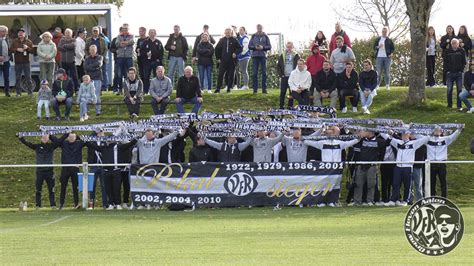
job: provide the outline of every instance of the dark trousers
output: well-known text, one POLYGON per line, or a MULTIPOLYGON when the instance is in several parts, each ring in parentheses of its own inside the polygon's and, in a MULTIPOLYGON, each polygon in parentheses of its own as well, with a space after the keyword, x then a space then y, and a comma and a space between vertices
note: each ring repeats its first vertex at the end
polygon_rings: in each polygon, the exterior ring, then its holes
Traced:
POLYGON ((435 85, 434 72, 435 74, 435 58, 437 58, 433 55, 434 56, 427 55, 426 58, 427 77, 426 84, 427 86, 431 86, 435 85))
MULTIPOLYGON (((289 77, 281 77, 280 80, 280 109, 284 109, 284 104, 286 96, 286 93, 289 88, 289 84, 288 83, 289 77)), ((288 102, 288 108, 292 107, 293 105, 293 99, 289 99, 288 102)))
POLYGON ((153 61, 151 62, 144 62, 142 68, 144 70, 141 70, 140 69, 140 73, 142 73, 141 71, 143 71, 142 78, 143 84, 144 93, 147 94, 148 94, 150 86, 150 78, 156 76, 156 68, 161 65, 159 62, 153 61))
POLYGON ((447 61, 444 55, 444 51, 443 54, 443 74, 442 81, 445 86, 447 82, 447 61))
POLYGON ((395 166, 394 172, 393 183, 393 188, 391 198, 390 200, 395 202, 399 200, 400 199, 400 195, 401 185, 403 182, 404 188, 403 201, 408 202, 409 196, 411 192, 412 171, 412 167, 401 167, 395 166))
POLYGON ((31 66, 29 62, 25 62, 27 63, 15 63, 15 74, 16 82, 15 86, 17 95, 20 95, 22 91, 22 87, 21 78, 23 73, 24 75, 28 85, 27 87, 28 91, 28 95, 32 95, 32 89, 31 85, 30 85, 32 81, 31 76, 31 66))
POLYGON ((140 109, 140 101, 135 101, 135 104, 132 104, 129 98, 125 96, 124 101, 127 106, 127 107, 129 114, 130 115, 134 114, 139 115, 140 109))
POLYGON ((463 74, 462 72, 458 72, 454 73, 450 72, 446 74, 447 80, 447 100, 448 104, 447 104, 449 108, 452 108, 453 100, 452 102, 452 97, 454 86, 454 82, 456 85, 456 89, 457 89, 456 93, 457 99, 457 108, 461 108, 462 107, 461 102, 459 95, 461 93, 462 89, 462 80, 463 74))
POLYGON ((55 182, 53 170, 39 170, 41 171, 36 171, 36 180, 35 185, 36 189, 35 198, 36 205, 37 207, 41 207, 41 198, 43 182, 45 181, 47 185, 48 188, 50 205, 51 207, 56 206, 55 199, 55 192, 54 190, 55 186, 55 182))
POLYGON ((73 100, 72 97, 67 97, 64 101, 60 102, 58 102, 56 98, 53 98, 52 102, 51 102, 54 112, 55 110, 56 117, 58 117, 60 118, 61 116, 59 108, 60 105, 64 104, 66 105, 65 110, 65 117, 69 117, 72 108, 72 104, 73 100))
POLYGON ((253 73, 252 78, 253 76, 253 91, 256 92, 258 91, 258 71, 260 66, 261 66, 262 76, 262 91, 266 93, 267 87, 267 59, 264 55, 263 57, 252 57, 253 67, 253 73))
POLYGON ((78 82, 80 81, 85 74, 84 67, 83 68, 83 63, 82 61, 81 65, 76 65, 76 69, 78 77, 78 82))
POLYGON ((384 202, 388 202, 389 200, 391 190, 394 171, 395 164, 383 164, 380 166, 381 178, 381 187, 382 201, 384 202))
MULTIPOLYGON (((137 59, 138 73, 140 78, 143 82, 144 86, 145 84, 145 70, 144 72, 145 63, 143 59, 144 58, 139 58, 141 59, 137 59)), ((145 90, 145 85, 144 88, 145 90)))
POLYGON ((130 186, 129 173, 130 173, 127 169, 127 171, 122 170, 121 173, 121 183, 123 187, 123 202, 128 204, 129 203, 130 193, 130 186))
POLYGON ((77 175, 79 171, 79 168, 75 167, 63 167, 61 170, 60 181, 61 185, 60 196, 60 206, 63 207, 65 202, 66 191, 69 179, 71 177, 73 196, 74 206, 77 206, 79 202, 78 191, 78 177, 77 175))
POLYGON ((95 207, 96 192, 97 190, 97 180, 99 180, 101 188, 102 200, 102 205, 104 208, 107 207, 107 195, 105 182, 103 174, 103 169, 100 167, 91 167, 90 172, 94 173, 93 190, 90 194, 90 199, 93 203, 95 207))
POLYGON ((340 109, 342 110, 345 106, 346 108, 346 97, 348 96, 352 96, 351 101, 352 108, 353 107, 357 107, 359 99, 360 94, 358 90, 340 90, 339 93, 340 109))
POLYGON ((313 95, 314 93, 314 91, 316 87, 316 75, 310 77, 312 77, 312 82, 310 88, 310 95, 313 95))
POLYGON ((298 105, 308 105, 309 103, 309 94, 308 90, 304 90, 300 93, 298 93, 294 91, 291 92, 292 97, 298 102, 298 105))
POLYGON ((118 57, 116 61, 115 67, 116 69, 116 74, 118 89, 117 87, 118 92, 122 92, 123 83, 123 79, 127 78, 128 69, 133 66, 133 59, 128 57, 118 57))
POLYGON ((106 90, 109 85, 109 76, 108 78, 107 64, 105 58, 102 67, 102 82, 101 86, 103 90, 106 90))
POLYGON ((235 70, 235 63, 232 59, 230 62, 225 61, 221 61, 219 68, 218 76, 217 87, 216 91, 220 91, 222 87, 224 78, 224 74, 226 77, 225 81, 226 83, 228 92, 233 86, 235 70))
MULTIPOLYGON (((66 72, 69 77, 73 82, 74 86, 74 90, 76 93, 79 89, 79 85, 78 76, 75 64, 74 62, 69 63, 61 62, 61 66, 66 72)), ((101 88, 96 88, 96 90, 99 89, 101 88)))
POLYGON ((5 61, 7 62, 2 62, 4 63, 0 65, 0 73, 2 74, 4 81, 4 87, 5 95, 9 95, 9 90, 10 86, 9 85, 10 65, 10 61, 5 61))
POLYGON ((121 173, 120 169, 104 169, 104 178, 106 182, 106 189, 108 197, 108 201, 109 205, 120 205, 121 203, 120 187, 121 183, 121 173))
POLYGON ((164 114, 167 106, 171 98, 167 97, 165 98, 164 98, 159 102, 154 98, 151 99, 151 104, 153 111, 155 115, 162 114, 164 114), (158 105, 160 105, 159 109, 158 106, 158 105))
POLYGON ((431 196, 435 196, 436 194, 436 183, 437 177, 439 177, 441 189, 441 196, 446 198, 447 196, 447 178, 446 180, 447 175, 446 164, 431 164, 431 171, 430 169, 431 175, 431 196))

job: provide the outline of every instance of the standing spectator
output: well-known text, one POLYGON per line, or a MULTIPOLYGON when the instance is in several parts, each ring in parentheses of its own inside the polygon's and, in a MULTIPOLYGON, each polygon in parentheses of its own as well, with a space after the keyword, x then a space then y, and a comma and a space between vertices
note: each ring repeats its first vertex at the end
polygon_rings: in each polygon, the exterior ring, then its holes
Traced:
POLYGON ((199 77, 201 84, 201 86, 207 85, 207 92, 212 94, 212 75, 213 63, 214 49, 213 45, 209 41, 209 36, 206 32, 201 35, 201 40, 193 51, 196 50, 197 61, 198 65, 199 77))
POLYGON ((98 117, 101 113, 101 98, 102 77, 103 79, 102 70, 102 65, 104 61, 102 56, 97 53, 97 48, 94 44, 89 47, 89 54, 86 58, 84 64, 84 68, 85 72, 89 75, 92 80, 94 84, 96 97, 95 108, 96 114, 98 117))
MULTIPOLYGON (((54 172, 53 167, 36 167, 36 177, 35 186, 36 190, 35 197, 35 202, 36 208, 41 208, 41 196, 43 183, 45 180, 48 188, 50 205, 52 209, 56 209, 55 194, 55 183, 54 172)), ((36 165, 47 165, 53 164, 53 160, 54 150, 59 147, 59 144, 50 142, 50 137, 47 133, 41 137, 41 143, 35 144, 25 140, 23 136, 18 139, 25 145, 31 149, 35 151, 36 157, 36 165)))
POLYGON ((55 64, 55 58, 57 51, 56 45, 52 41, 52 36, 50 32, 46 32, 41 35, 41 40, 37 48, 37 52, 39 60, 40 68, 40 80, 47 80, 49 84, 52 84, 54 74, 55 64))
POLYGON ((46 80, 42 80, 41 82, 41 86, 38 92, 37 103, 37 117, 39 121, 41 118, 42 108, 44 105, 46 121, 50 119, 50 113, 49 106, 50 102, 52 99, 52 92, 48 85, 48 81, 46 80))
POLYGON ((353 68, 353 63, 351 62, 346 63, 346 68, 345 72, 337 76, 337 85, 339 96, 340 106, 342 113, 346 113, 347 109, 345 101, 347 96, 351 97, 352 112, 357 112, 357 107, 360 94, 359 91, 358 76, 356 72, 353 68))
MULTIPOLYGON (((103 173, 103 167, 98 166, 94 166, 89 168, 89 173, 94 175, 92 189, 90 193, 90 202, 92 202, 92 208, 95 208, 97 185, 97 180, 101 180, 99 182, 101 187, 102 205, 105 210, 107 207, 107 197, 106 186, 103 173)), ((90 164, 102 164, 102 154, 97 150, 96 146, 103 146, 107 143, 103 141, 98 141, 93 143, 95 144, 89 143, 87 146, 87 162, 90 164)), ((102 128, 98 127, 90 134, 93 136, 104 137, 105 134, 102 128)))
POLYGON ((382 32, 382 36, 376 38, 375 42, 373 47, 375 51, 376 65, 378 77, 378 81, 377 85, 379 86, 382 78, 382 74, 384 74, 385 85, 388 91, 390 88, 390 74, 391 58, 391 54, 394 52, 395 48, 393 41, 388 37, 388 28, 383 26, 382 32))
POLYGON ((243 26, 239 28, 239 37, 238 37, 240 45, 242 46, 242 52, 237 55, 238 65, 238 70, 236 73, 240 74, 237 78, 238 86, 240 85, 240 79, 242 76, 242 81, 243 85, 239 88, 243 90, 248 89, 249 79, 248 69, 248 65, 250 60, 252 51, 249 48, 249 43, 250 41, 246 30, 243 26))
POLYGON ((250 138, 243 142, 238 143, 237 138, 233 136, 227 137, 225 142, 218 142, 205 138, 205 143, 214 149, 218 150, 217 161, 220 162, 241 162, 241 156, 242 151, 246 149, 251 143, 252 139, 250 138))
POLYGON ((472 42, 467 30, 467 28, 465 25, 461 25, 463 26, 460 26, 457 37, 460 43, 460 47, 464 49, 466 57, 469 58, 470 52, 472 48, 472 42))
POLYGON ((89 75, 84 75, 82 78, 83 81, 80 86, 79 91, 77 95, 77 102, 80 106, 80 120, 81 122, 89 119, 87 112, 88 110, 88 104, 95 104, 97 101, 96 95, 95 91, 97 90, 95 87, 93 82, 91 82, 91 79, 89 75))
POLYGON ((447 86, 447 68, 446 53, 449 48, 451 48, 451 40, 456 37, 456 35, 454 31, 454 28, 450 25, 449 24, 446 28, 446 35, 442 36, 440 40, 440 46, 442 50, 443 66, 443 84, 447 86))
POLYGON ((351 48, 351 43, 350 39, 345 31, 343 30, 342 29, 340 22, 337 22, 335 25, 335 31, 331 37, 331 39, 329 45, 329 53, 332 57, 332 51, 339 47, 339 45, 337 45, 337 37, 341 37, 343 41, 343 45, 344 44, 350 48, 351 48))
POLYGON ((336 75, 332 69, 331 69, 329 60, 325 60, 323 64, 323 69, 319 71, 316 75, 315 82, 314 81, 315 90, 313 95, 314 97, 314 106, 323 106, 322 102, 324 98, 330 98, 330 107, 336 108, 337 98, 338 100, 338 94, 336 86, 337 82, 336 75))
POLYGON ((435 72, 436 52, 438 47, 438 43, 436 39, 436 35, 434 27, 430 26, 428 29, 428 33, 426 41, 426 60, 427 74, 427 78, 426 85, 430 87, 434 86, 436 82, 434 76, 435 72))
POLYGON ((316 74, 323 68, 323 64, 326 59, 322 54, 321 56, 319 49, 319 45, 317 44, 313 44, 312 48, 311 46, 311 51, 312 55, 308 57, 306 63, 307 69, 310 73, 311 75, 312 81, 310 89, 310 95, 313 95, 315 86, 316 74))
POLYGON ((314 44, 317 44, 319 47, 321 53, 326 57, 328 57, 328 45, 327 40, 323 32, 322 31, 318 31, 315 37, 314 44))
POLYGON ((291 91, 291 96, 298 101, 298 105, 308 105, 309 101, 309 89, 311 85, 311 77, 310 72, 306 70, 305 60, 299 59, 297 64, 297 68, 292 71, 289 77, 288 83, 291 91))
POLYGON ((250 144, 253 148, 253 162, 272 162, 272 150, 275 145, 281 141, 284 135, 278 131, 277 136, 273 137, 268 137, 266 130, 257 130, 256 134, 256 138, 253 138, 250 144))
MULTIPOLYGON (((294 50, 294 46, 293 42, 287 42, 285 51, 279 55, 277 63, 277 72, 280 79, 280 100, 279 105, 280 109, 284 109, 284 103, 286 96, 286 92, 289 88, 288 80, 291 73, 297 67, 297 63, 301 57, 294 50)), ((293 106, 293 100, 291 99, 288 103, 288 107, 293 106)))
POLYGON ((146 63, 147 55, 147 53, 141 50, 142 47, 145 42, 148 38, 146 35, 146 28, 144 27, 139 27, 139 36, 136 42, 135 55, 136 53, 137 60, 138 70, 140 78, 143 82, 145 80, 144 76, 145 72, 144 68, 146 63))
MULTIPOLYGON (((118 50, 117 44, 116 46, 118 36, 114 38, 113 38, 110 44, 110 51, 112 54, 113 55, 114 69, 112 81, 113 85, 112 86, 114 92, 118 92, 120 90, 119 86, 120 86, 119 80, 119 76, 117 64, 117 48, 118 50)), ((119 30, 120 33, 122 31, 122 27, 120 27, 119 30)))
POLYGON ((346 63, 351 62, 355 62, 356 59, 354 54, 351 48, 344 44, 344 40, 343 37, 339 36, 336 39, 337 47, 337 48, 331 52, 331 55, 330 60, 333 67, 335 74, 339 74, 343 73, 346 68, 346 63))
MULTIPOLYGON (((381 187, 382 203, 389 203, 392 187, 394 170, 396 165, 394 164, 380 164, 381 182, 381 187)), ((395 161, 396 157, 396 149, 389 144, 390 140, 387 140, 385 143, 386 146, 383 161, 390 162, 395 161)), ((379 202, 377 205, 381 205, 379 202)))
POLYGON ((144 73, 143 74, 143 80, 142 78, 144 89, 144 93, 147 94, 149 93, 150 85, 150 77, 151 75, 155 76, 156 70, 158 66, 162 66, 163 62, 164 48, 160 40, 156 39, 156 29, 149 29, 149 37, 141 45, 140 52, 145 54, 144 64, 143 69, 144 73))
POLYGON ((305 162, 307 157, 307 154, 308 146, 302 138, 301 128, 293 128, 291 136, 284 136, 281 143, 283 147, 286 147, 287 157, 287 161, 290 162, 305 162))
POLYGON ((80 28, 77 33, 76 41, 75 56, 75 64, 78 77, 79 78, 81 78, 85 73, 83 63, 84 65, 85 53, 86 45, 85 41, 87 34, 85 28, 80 28))
POLYGON ((360 72, 359 76, 360 96, 362 108, 364 114, 370 114, 369 107, 372 105, 373 99, 377 94, 376 92, 378 80, 377 82, 377 73, 373 69, 372 63, 369 59, 363 60, 363 71, 360 72))
POLYGON ((64 35, 59 42, 58 49, 61 54, 60 59, 61 57, 61 66, 66 72, 68 76, 72 79, 74 86, 74 90, 77 91, 79 87, 79 83, 76 70, 75 63, 76 40, 73 38, 71 29, 67 28, 64 35))
POLYGON ((232 28, 226 28, 224 34, 225 36, 221 38, 215 48, 215 56, 217 60, 219 71, 217 83, 217 87, 214 93, 220 93, 222 85, 225 73, 226 75, 227 93, 229 93, 233 85, 235 69, 237 54, 240 54, 242 51, 242 47, 239 42, 236 38, 232 36, 232 28))
POLYGON ((470 66, 470 70, 464 73, 464 88, 459 96, 466 106, 468 111, 466 112, 469 113, 474 113, 474 108, 470 102, 469 102, 468 98, 473 98, 474 96, 474 61, 471 61, 470 66))
POLYGON ((263 27, 261 24, 257 24, 257 33, 253 34, 250 40, 248 48, 252 51, 253 71, 253 91, 255 95, 258 90, 258 74, 259 66, 261 66, 262 76, 262 92, 267 95, 267 60, 266 55, 267 51, 271 50, 271 45, 270 40, 267 34, 263 31, 263 27))
POLYGON ((462 89, 462 75, 466 64, 466 60, 465 51, 459 47, 459 40, 454 37, 451 41, 451 47, 447 50, 445 54, 447 82, 447 94, 448 108, 452 108, 452 94, 454 85, 454 81, 456 83, 457 93, 457 107, 461 112, 462 108, 461 101, 459 95, 462 89))
POLYGON ((116 65, 118 73, 119 90, 115 93, 118 95, 122 93, 123 80, 127 78, 127 72, 129 68, 133 66, 133 55, 134 51, 133 50, 134 40, 133 35, 129 34, 128 27, 122 27, 122 30, 117 38, 116 42, 117 52, 117 60, 116 65))
MULTIPOLYGON (((62 30, 60 27, 56 27, 52 35, 52 40, 57 48, 59 45, 60 40, 62 39, 64 35, 63 36, 62 30)), ((56 53, 55 58, 56 65, 55 66, 56 68, 60 68, 61 57, 61 53, 56 53)))
MULTIPOLYGON (((86 44, 85 51, 87 56, 89 52, 89 47, 92 45, 96 45, 97 49, 97 54, 101 55, 103 59, 102 68, 102 87, 101 89, 106 87, 108 82, 107 69, 107 64, 108 48, 109 46, 107 42, 108 38, 106 40, 106 36, 101 33, 101 31, 100 27, 96 26, 92 28, 92 36, 86 39, 86 44)), ((114 60, 116 63, 116 59, 114 56, 114 60)), ((115 52, 115 57, 116 55, 116 50, 115 52)))
POLYGON ((105 53, 100 53, 104 60, 104 62, 102 65, 102 76, 103 74, 102 81, 102 86, 101 90, 106 90, 109 86, 109 81, 107 68, 108 56, 108 51, 110 48, 111 41, 110 40, 106 33, 105 29, 102 28, 102 26, 98 26, 99 30, 99 36, 104 40, 106 49, 105 53))
MULTIPOLYGON (((14 40, 11 45, 10 50, 14 55, 15 66, 16 92, 17 96, 21 96, 21 90, 22 92, 21 79, 23 73, 26 80, 26 84, 31 84, 32 81, 31 76, 31 68, 29 56, 33 51, 33 45, 31 41, 27 37, 26 39, 25 31, 22 27, 18 32, 18 38, 14 40)), ((28 91, 28 95, 31 96, 33 92, 31 86, 27 86, 28 91)))
POLYGON ((156 78, 151 79, 150 94, 152 98, 151 101, 151 105, 155 115, 164 114, 167 106, 170 100, 170 96, 172 92, 172 86, 170 78, 166 77, 164 73, 165 73, 165 68, 162 66, 158 66, 156 70, 156 78), (158 103, 161 106, 158 109, 158 103))
POLYGON ((143 100, 143 84, 141 80, 137 79, 136 70, 133 66, 128 71, 127 80, 126 78, 123 86, 124 90, 124 102, 126 103, 129 113, 131 119, 136 118, 139 116, 140 109, 140 105, 143 100))
POLYGON ((176 131, 164 137, 160 138, 156 138, 155 132, 151 129, 147 129, 143 137, 137 141, 138 155, 140 165, 141 164, 145 164, 158 163, 160 160, 160 152, 161 148, 169 142, 173 140, 177 137, 178 133, 183 133, 181 130, 180 132, 176 131))
POLYGON ((72 108, 72 103, 73 99, 72 98, 74 93, 73 84, 71 80, 67 78, 66 71, 61 68, 56 71, 56 79, 53 84, 52 89, 53 100, 52 101, 52 107, 56 114, 56 120, 59 121, 61 120, 61 116, 59 108, 59 105, 66 104, 65 112, 65 116, 64 118, 67 122, 69 120, 69 116, 72 108))
MULTIPOLYGON (((197 134, 195 138, 195 144, 191 149, 189 153, 189 162, 200 162, 204 161, 208 162, 213 161, 212 158, 212 154, 211 149, 207 144, 206 146, 205 139, 199 134, 197 134)), ((189 128, 188 131, 189 133, 189 128)))
POLYGON ((10 57, 11 55, 9 49, 8 31, 8 27, 4 26, 5 25, 0 25, 0 72, 3 76, 4 82, 4 87, 5 95, 6 97, 10 97, 9 90, 9 85, 10 65, 10 57))
POLYGON ((187 55, 188 51, 188 46, 187 41, 180 31, 180 26, 175 24, 174 29, 174 33, 170 34, 170 35, 164 48, 168 51, 168 58, 169 62, 168 65, 169 69, 168 72, 168 76, 171 80, 173 85, 175 73, 176 72, 179 77, 183 76, 184 64, 186 60, 187 55))
MULTIPOLYGON (((206 23, 203 27, 203 32, 199 35, 196 37, 193 48, 199 47, 198 46, 202 39, 203 35, 207 35, 208 37, 208 42, 210 42, 213 46, 216 42, 215 40, 209 32, 209 27, 206 23)), ((197 54, 197 52, 194 48, 192 54, 194 64, 198 59, 197 54)))
POLYGON ((196 76, 193 75, 193 70, 191 66, 187 66, 184 71, 184 76, 179 78, 178 80, 176 94, 176 105, 178 113, 185 113, 184 106, 185 103, 190 103, 194 104, 192 111, 193 113, 197 114, 203 102, 199 80, 196 76))

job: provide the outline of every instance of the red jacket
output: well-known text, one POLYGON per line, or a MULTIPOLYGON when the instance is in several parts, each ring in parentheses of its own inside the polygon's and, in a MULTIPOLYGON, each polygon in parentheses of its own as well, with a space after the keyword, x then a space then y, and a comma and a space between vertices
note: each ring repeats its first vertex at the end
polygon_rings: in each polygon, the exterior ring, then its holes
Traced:
MULTIPOLYGON (((336 39, 336 37, 339 35, 335 32, 331 37, 331 40, 329 46, 329 53, 330 53, 337 48, 336 39)), ((342 31, 344 42, 348 47, 352 48, 351 46, 351 42, 348 36, 345 31, 342 31)))
MULTIPOLYGON (((55 32, 54 31, 52 40, 56 45, 57 48, 59 44, 59 43, 61 39, 64 35, 60 32, 57 33, 55 32)), ((61 53, 58 51, 55 58, 57 64, 59 64, 61 59, 61 53)))
POLYGON ((311 56, 307 58, 306 63, 307 69, 310 73, 313 77, 314 76, 323 68, 323 64, 326 59, 324 56, 319 53, 319 50, 315 53, 313 50, 315 46, 314 44, 311 48, 312 55, 311 56))

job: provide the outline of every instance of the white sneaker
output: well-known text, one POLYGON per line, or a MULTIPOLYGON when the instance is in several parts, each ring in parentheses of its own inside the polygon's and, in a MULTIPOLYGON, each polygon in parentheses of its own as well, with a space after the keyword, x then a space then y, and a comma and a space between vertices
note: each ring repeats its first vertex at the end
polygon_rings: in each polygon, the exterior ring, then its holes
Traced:
POLYGON ((208 95, 209 94, 212 94, 213 93, 212 90, 207 90, 208 95))
POLYGON ((319 203, 321 204, 317 204, 317 207, 322 208, 320 207, 324 207, 327 205, 324 203, 319 203))
POLYGON ((472 107, 466 112, 469 113, 474 113, 474 107, 472 107))
POLYGON ((145 208, 143 207, 145 206, 141 205, 137 207, 137 210, 141 210, 145 208))
POLYGON ((354 207, 358 205, 356 202, 352 202, 347 205, 349 207, 354 207))
POLYGON ((352 112, 355 113, 358 111, 357 107, 352 107, 352 112))
POLYGON ((149 210, 151 210, 151 205, 146 205, 146 209, 149 210))
POLYGON ((128 205, 125 203, 123 203, 122 206, 123 209, 129 209, 128 205))
POLYGON ((373 207, 374 205, 374 203, 370 202, 368 202, 367 205, 369 207, 373 207))
POLYGON ((366 108, 363 113, 366 114, 371 114, 370 110, 366 108))
POLYGON ((377 202, 374 204, 377 206, 384 206, 385 203, 381 201, 377 202))
POLYGON ((246 90, 250 87, 247 86, 242 86, 241 90, 246 90))
POLYGON ((84 122, 84 118, 81 117, 80 120, 80 122, 84 122))
POLYGON ((88 120, 89 118, 89 117, 86 113, 84 116, 84 120, 88 120))
POLYGON ((395 202, 391 201, 388 202, 383 204, 385 205, 383 206, 390 207, 396 206, 395 202))
POLYGON ((347 107, 344 107, 341 112, 343 113, 347 113, 347 107))
POLYGON ((109 205, 106 209, 107 210, 114 210, 114 206, 113 205, 109 205))
POLYGON ((363 203, 362 204, 363 207, 368 207, 368 203, 365 202, 363 203))
POLYGON ((390 90, 390 86, 388 84, 386 87, 387 90, 390 90))
POLYGON ((122 210, 123 209, 121 205, 117 205, 116 208, 118 210, 122 210))
POLYGON ((329 203, 328 206, 331 207, 335 207, 337 206, 333 203, 329 203))
POLYGON ((400 206, 404 207, 407 206, 407 202, 403 201, 397 201, 396 204, 396 206, 400 206))

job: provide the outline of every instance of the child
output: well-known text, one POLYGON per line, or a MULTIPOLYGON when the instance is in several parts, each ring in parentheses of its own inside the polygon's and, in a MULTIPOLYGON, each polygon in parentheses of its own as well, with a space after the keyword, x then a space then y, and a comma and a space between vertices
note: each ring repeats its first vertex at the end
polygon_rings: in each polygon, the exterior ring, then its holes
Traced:
POLYGON ((49 108, 49 104, 52 98, 52 92, 48 85, 49 84, 47 80, 42 80, 41 83, 41 88, 39 89, 37 103, 37 116, 38 120, 40 120, 42 115, 42 106, 44 106, 45 110, 46 120, 49 120, 50 116, 49 108))
POLYGON ((81 122, 87 120, 88 120, 87 109, 87 104, 92 103, 96 104, 97 100, 95 92, 95 88, 93 82, 91 82, 91 79, 89 75, 84 75, 82 79, 83 81, 80 86, 77 98, 77 103, 80 104, 80 120, 81 122))

